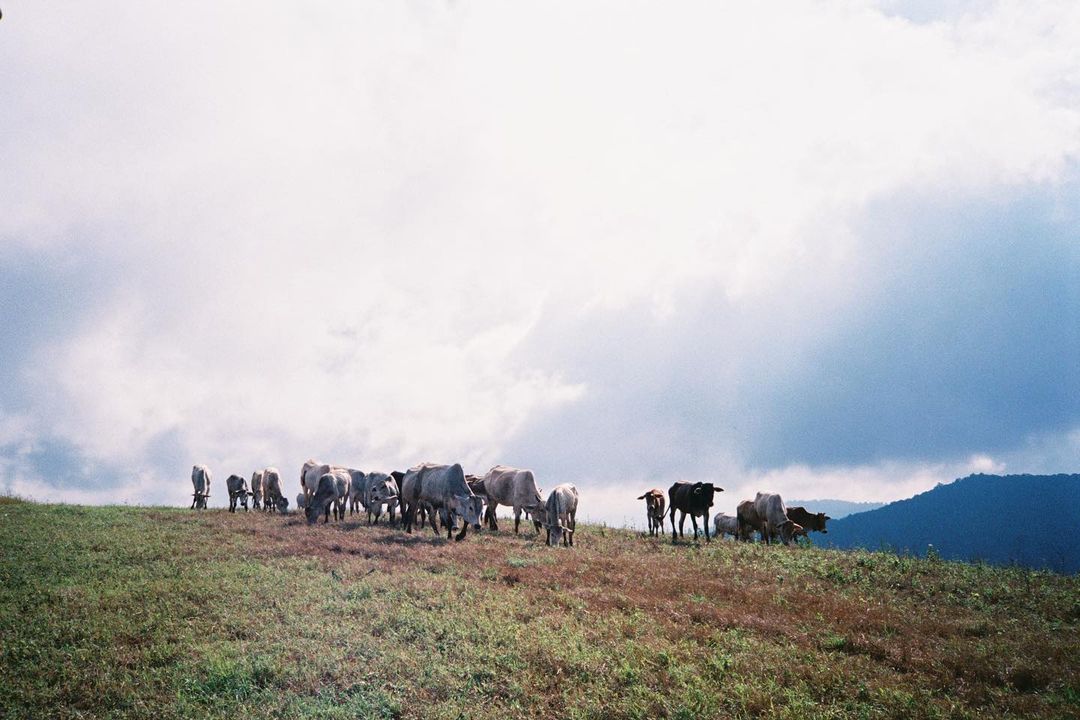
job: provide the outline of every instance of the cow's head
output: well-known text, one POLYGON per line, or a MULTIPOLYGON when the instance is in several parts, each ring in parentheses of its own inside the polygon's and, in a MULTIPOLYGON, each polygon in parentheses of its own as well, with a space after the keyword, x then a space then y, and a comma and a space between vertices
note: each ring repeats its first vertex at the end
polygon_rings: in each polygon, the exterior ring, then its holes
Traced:
POLYGON ((548 542, 548 546, 557 546, 561 544, 565 534, 568 539, 572 539, 574 530, 564 526, 557 519, 555 523, 545 524, 545 528, 549 531, 548 542))
POLYGON ((289 504, 288 499, 282 496, 279 496, 276 502, 276 506, 279 512, 284 513, 288 511, 289 504))
POLYGON ((712 483, 703 483, 699 482, 694 484, 692 492, 696 500, 700 501, 702 507, 707 508, 712 506, 714 499, 715 492, 722 492, 723 488, 718 488, 712 483))

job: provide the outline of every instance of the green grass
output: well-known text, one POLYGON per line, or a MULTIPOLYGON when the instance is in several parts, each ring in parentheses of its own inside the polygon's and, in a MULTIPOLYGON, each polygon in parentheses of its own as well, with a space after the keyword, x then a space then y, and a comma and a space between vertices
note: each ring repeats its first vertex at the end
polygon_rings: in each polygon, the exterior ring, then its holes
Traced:
POLYGON ((510 717, 611 718, 1060 718, 1080 716, 1080 582, 1076 577, 863 552, 853 553, 720 542, 677 544, 603 526, 579 528, 573 550, 546 548, 531 532, 470 535, 461 543, 353 523, 308 527, 298 517, 156 508, 50 506, 5 500, 0 512, 0 718, 88 718, 506 718, 510 717))

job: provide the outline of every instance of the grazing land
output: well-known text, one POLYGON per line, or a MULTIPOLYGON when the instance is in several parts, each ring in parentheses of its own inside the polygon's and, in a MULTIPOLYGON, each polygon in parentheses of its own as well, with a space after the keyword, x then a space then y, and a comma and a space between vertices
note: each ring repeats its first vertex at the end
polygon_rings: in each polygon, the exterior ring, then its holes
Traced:
POLYGON ((579 525, 573 550, 547 548, 531 533, 472 533, 461 543, 352 522, 308 527, 300 517, 159 508, 51 506, 2 499, 0 514, 0 718, 414 718, 658 718, 1053 718, 1080 717, 1080 580, 1073 576, 873 553, 741 544, 728 541, 673 543, 624 530, 579 525))

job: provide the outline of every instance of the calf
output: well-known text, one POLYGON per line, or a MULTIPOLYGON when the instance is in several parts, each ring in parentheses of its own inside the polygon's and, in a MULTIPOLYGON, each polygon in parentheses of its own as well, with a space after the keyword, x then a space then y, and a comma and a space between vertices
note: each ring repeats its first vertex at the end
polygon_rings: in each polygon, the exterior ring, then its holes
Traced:
POLYGON ((665 497, 663 491, 658 488, 653 488, 636 499, 645 500, 647 512, 648 529, 651 536, 657 536, 663 532, 663 525, 665 513, 665 497))
POLYGON ((726 534, 739 539, 740 533, 738 518, 735 516, 720 512, 714 518, 714 533, 716 537, 721 538, 726 534))

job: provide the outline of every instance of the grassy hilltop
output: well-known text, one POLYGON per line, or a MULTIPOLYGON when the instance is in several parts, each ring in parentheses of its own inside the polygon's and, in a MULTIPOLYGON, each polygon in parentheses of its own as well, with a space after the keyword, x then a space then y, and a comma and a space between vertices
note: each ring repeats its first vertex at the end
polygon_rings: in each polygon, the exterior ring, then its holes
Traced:
POLYGON ((351 523, 308 528, 300 517, 158 508, 50 506, 3 500, 0 514, 0 718, 113 718, 592 717, 961 718, 1080 717, 1080 578, 1021 570, 810 548, 765 547, 727 542, 673 544, 627 531, 581 526, 573 551, 545 548, 531 533, 471 534, 461 543, 351 523))

